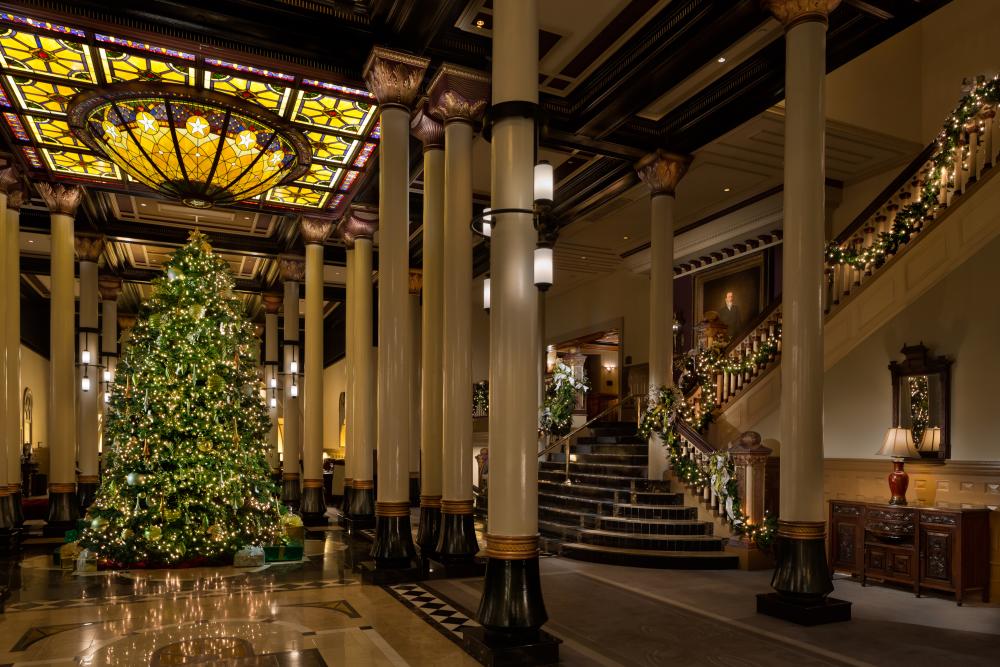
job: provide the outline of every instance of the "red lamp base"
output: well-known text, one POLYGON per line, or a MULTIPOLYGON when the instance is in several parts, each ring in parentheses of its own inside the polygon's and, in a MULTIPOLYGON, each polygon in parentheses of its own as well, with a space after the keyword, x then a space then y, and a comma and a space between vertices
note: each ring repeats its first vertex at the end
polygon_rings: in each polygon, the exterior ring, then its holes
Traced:
POLYGON ((888 476, 888 481, 891 493, 891 497, 889 501, 889 505, 906 505, 906 491, 908 486, 909 476, 903 469, 904 463, 903 459, 893 459, 894 470, 888 476))

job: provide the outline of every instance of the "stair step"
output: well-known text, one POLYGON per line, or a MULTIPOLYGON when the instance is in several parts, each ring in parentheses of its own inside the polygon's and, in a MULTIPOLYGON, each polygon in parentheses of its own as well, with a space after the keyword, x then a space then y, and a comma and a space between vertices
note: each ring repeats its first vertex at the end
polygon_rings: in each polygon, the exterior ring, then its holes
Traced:
POLYGON ((576 454, 576 463, 590 463, 610 465, 629 465, 646 467, 648 463, 648 456, 646 453, 640 454, 623 454, 582 452, 578 451, 576 454))
POLYGON ((647 441, 639 436, 634 434, 632 435, 603 435, 581 436, 577 438, 576 443, 582 445, 594 445, 603 444, 607 445, 614 444, 647 447, 647 441))
POLYGON ((636 492, 631 495, 630 499, 633 503, 643 505, 656 505, 660 506, 667 505, 681 505, 683 502, 683 493, 661 492, 636 492))
POLYGON ((599 515, 577 509, 539 505, 538 514, 539 521, 542 521, 580 528, 597 528, 599 515))
POLYGON ((724 544, 724 538, 710 535, 664 535, 646 534, 638 535, 609 530, 593 529, 581 529, 579 533, 579 541, 585 543, 626 548, 649 549, 660 549, 670 551, 722 551, 724 544))
MULTIPOLYGON (((695 519, 641 519, 612 516, 612 517, 597 517, 597 529, 626 533, 636 535, 713 535, 713 524, 695 519)), ((580 526, 584 528, 589 528, 589 526, 580 526)))
MULTIPOLYGON (((581 484, 597 486, 602 486, 627 491, 631 489, 632 482, 636 481, 636 477, 628 477, 593 474, 588 474, 570 471, 570 480, 575 484, 581 484)), ((554 470, 548 469, 541 469, 538 473, 539 480, 544 479, 548 481, 559 482, 564 482, 566 478, 563 470, 559 469, 554 470)))
POLYGON ((630 497, 629 491, 602 486, 581 484, 565 485, 563 476, 556 480, 539 479, 539 495, 549 494, 562 495, 569 494, 571 490, 573 496, 600 500, 614 502, 616 497, 621 501, 628 501, 630 497))
MULTIPOLYGON (((570 467, 570 474, 576 473, 588 475, 615 477, 626 477, 644 479, 647 473, 647 467, 643 465, 609 464, 584 462, 571 460, 570 467)), ((540 470, 560 472, 565 473, 565 462, 544 461, 540 463, 540 470)))
POLYGON ((611 501, 565 495, 559 495, 551 493, 539 493, 539 507, 573 510, 598 515, 610 515, 614 505, 611 501))
POLYGON ((686 506, 619 503, 614 505, 613 515, 623 518, 648 519, 695 519, 698 515, 698 508, 686 506))
POLYGON ((579 528, 558 523, 543 521, 539 520, 538 525, 539 533, 546 537, 556 539, 565 542, 575 542, 581 529, 579 528))
POLYGON ((740 563, 738 557, 724 552, 709 551, 705 552, 673 551, 627 548, 579 543, 566 543, 561 546, 560 554, 565 557, 592 562, 629 566, 671 569, 736 569, 740 563))

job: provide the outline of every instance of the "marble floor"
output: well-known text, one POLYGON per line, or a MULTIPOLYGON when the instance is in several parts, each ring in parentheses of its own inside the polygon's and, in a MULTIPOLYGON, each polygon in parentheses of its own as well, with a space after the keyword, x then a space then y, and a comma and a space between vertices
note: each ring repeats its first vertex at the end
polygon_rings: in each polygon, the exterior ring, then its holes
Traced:
MULTIPOLYGON (((310 532, 303 561, 246 569, 230 567, 76 574, 51 566, 51 545, 39 545, 18 561, 0 561, 0 580, 11 582, 12 594, 0 619, 0 665, 143 665, 262 666, 409 665, 460 666, 477 664, 460 649, 462 629, 473 626, 482 582, 478 579, 440 579, 385 587, 362 585, 353 569, 370 547, 365 539, 351 539, 336 527, 310 532)), ((909 592, 837 579, 835 596, 854 602, 853 622, 805 629, 754 613, 754 593, 768 590, 769 572, 667 571, 591 564, 547 556, 541 563, 545 600, 550 618, 545 630, 563 640, 561 665, 905 665, 909 666, 996 665, 1000 650, 1000 606, 975 604, 959 607, 946 598, 914 598, 909 592)))

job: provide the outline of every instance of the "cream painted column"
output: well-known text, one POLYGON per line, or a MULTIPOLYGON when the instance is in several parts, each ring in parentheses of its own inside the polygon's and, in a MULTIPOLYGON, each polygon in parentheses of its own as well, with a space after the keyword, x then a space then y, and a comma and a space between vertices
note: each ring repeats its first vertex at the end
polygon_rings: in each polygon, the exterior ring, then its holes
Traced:
POLYGON ((0 324, 0 430, 0 441, 3 445, 0 455, 0 537, 8 548, 16 544, 16 530, 20 505, 20 437, 18 427, 20 414, 19 397, 19 331, 11 330, 6 324, 16 309, 19 322, 19 292, 11 299, 10 282, 19 288, 19 253, 9 253, 9 236, 18 237, 19 209, 21 194, 18 187, 19 175, 13 168, 0 169, 0 316, 5 324, 0 324), (8 216, 8 204, 13 215, 8 216))
MULTIPOLYGON (((533 255, 537 240, 531 212, 494 215, 491 245, 490 377, 490 478, 488 489, 487 569, 477 619, 485 627, 480 640, 488 646, 494 638, 503 637, 506 644, 517 643, 536 654, 535 663, 558 662, 558 646, 539 630, 547 619, 539 575, 538 548, 537 365, 538 292, 534 284, 533 255)), ((535 122, 538 98, 538 7, 537 0, 494 0, 492 99, 492 209, 533 209, 533 166, 535 162, 535 122)), ((479 639, 479 633, 466 632, 466 641, 479 639)))
POLYGON ((375 362, 372 342, 373 324, 372 248, 374 235, 378 226, 378 216, 373 212, 355 208, 341 223, 341 235, 354 245, 351 272, 349 276, 350 292, 348 303, 352 323, 347 354, 354 356, 353 368, 354 380, 348 387, 349 401, 351 406, 349 436, 352 440, 351 451, 351 471, 353 482, 346 526, 350 530, 367 527, 373 524, 375 510, 373 456, 375 441, 375 362))
POLYGON ((282 304, 282 295, 273 293, 262 294, 262 301, 265 312, 264 374, 265 392, 270 426, 267 436, 268 450, 267 457, 272 477, 277 478, 280 474, 280 455, 278 450, 279 440, 278 422, 281 399, 279 392, 280 383, 279 336, 278 319, 282 304))
POLYGON ((422 251, 423 271, 421 353, 422 362, 420 403, 421 407, 420 438, 420 522, 416 541, 423 555, 431 555, 436 548, 440 533, 442 485, 442 442, 443 406, 442 375, 444 344, 443 340, 444 240, 444 127, 422 107, 411 120, 411 133, 421 141, 423 146, 423 179, 422 251))
POLYGON ((472 278, 472 145, 475 125, 481 121, 490 94, 488 74, 445 63, 438 70, 428 89, 430 112, 444 122, 445 148, 444 154, 443 365, 443 394, 441 527, 435 556, 447 565, 469 564, 479 551, 474 525, 472 479, 472 343, 471 336, 472 278))
POLYGON ((51 238, 50 323, 50 392, 48 433, 50 453, 48 531, 59 534, 73 526, 79 516, 79 507, 76 496, 76 445, 75 420, 67 417, 76 413, 76 388, 74 328, 75 299, 74 293, 74 216, 83 196, 83 189, 79 186, 69 186, 40 182, 35 185, 50 211, 51 238))
POLYGON ((419 491, 421 459, 420 454, 421 392, 421 335, 421 302, 422 274, 419 269, 410 269, 409 282, 407 338, 407 351, 410 361, 409 386, 409 423, 408 427, 409 443, 409 475, 408 485, 411 507, 419 491))
POLYGON ((101 299, 101 363, 103 367, 101 375, 99 406, 99 412, 104 415, 100 435, 102 453, 110 443, 103 442, 103 427, 107 422, 107 412, 106 408, 110 400, 119 357, 118 338, 118 306, 117 302, 122 288, 122 279, 116 276, 107 274, 99 276, 98 287, 101 299))
POLYGON ((79 306, 77 386, 78 407, 76 416, 78 449, 77 495, 80 508, 84 512, 93 500, 99 485, 99 426, 98 413, 101 376, 100 332, 98 326, 98 261, 104 248, 104 237, 77 235, 75 239, 75 248, 79 263, 79 306))
POLYGON ((376 538, 371 552, 378 569, 409 568, 415 553, 410 527, 409 509, 408 414, 410 361, 406 352, 407 303, 409 262, 409 129, 410 113, 429 60, 377 47, 372 52, 364 68, 364 79, 380 104, 381 138, 379 149, 379 291, 378 314, 378 481, 376 511, 376 538))
MULTIPOLYGON (((825 220, 825 96, 827 15, 840 0, 770 0, 765 4, 785 26, 786 56, 785 105, 783 297, 780 434, 781 439, 780 504, 778 535, 775 543, 776 569, 771 583, 778 595, 758 596, 758 611, 782 615, 772 604, 796 605, 804 599, 814 603, 834 590, 825 556, 825 511, 823 493, 823 255, 825 220)), ((851 608, 844 602, 848 619, 851 608)))
MULTIPOLYGON (((637 162, 636 169, 639 177, 650 188, 650 257, 651 261, 650 282, 649 382, 650 389, 673 386, 673 281, 675 188, 690 166, 691 158, 657 150, 637 162)), ((648 478, 652 480, 664 480, 669 466, 667 451, 660 436, 654 434, 648 440, 648 478)))
POLYGON ((299 335, 300 318, 299 309, 299 285, 304 277, 304 262, 300 256, 280 256, 279 261, 280 275, 284 285, 283 304, 284 308, 282 366, 284 395, 283 410, 284 432, 282 458, 282 477, 283 481, 281 501, 295 510, 299 509, 301 500, 300 465, 302 450, 302 415, 300 405, 300 396, 302 389, 302 358, 299 335))
POLYGON ((305 351, 303 459, 304 475, 301 508, 304 522, 308 525, 323 525, 327 524, 323 482, 323 340, 323 293, 324 285, 323 270, 324 258, 323 243, 334 226, 331 220, 305 216, 301 222, 300 231, 306 245, 305 274, 305 351))

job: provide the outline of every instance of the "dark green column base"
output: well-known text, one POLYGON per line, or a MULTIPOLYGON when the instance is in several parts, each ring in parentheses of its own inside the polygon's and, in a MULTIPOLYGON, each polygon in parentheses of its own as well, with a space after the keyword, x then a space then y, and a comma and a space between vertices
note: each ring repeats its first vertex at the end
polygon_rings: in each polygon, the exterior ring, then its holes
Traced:
POLYGON ((532 638, 513 639, 503 635, 497 635, 484 628, 469 628, 463 630, 462 648, 481 664, 490 667, 514 667, 544 665, 552 665, 559 662, 559 648, 560 640, 541 630, 536 631, 532 638))
POLYGON ((529 559, 509 560, 489 558, 487 562, 483 592, 476 618, 489 632, 494 639, 504 639, 514 643, 527 643, 537 641, 539 630, 548 619, 542 595, 538 556, 529 559))
POLYGON ((757 613, 767 615, 805 626, 812 626, 829 623, 847 621, 851 620, 852 603, 846 601, 828 597, 807 599, 799 599, 789 598, 777 593, 757 594, 757 613))
POLYGON ((377 568, 398 569, 406 569, 414 566, 414 561, 416 553, 412 538, 410 517, 406 516, 376 516, 375 531, 375 538, 370 555, 374 560, 377 568))
POLYGON ((15 528, 16 522, 12 497, 11 495, 0 497, 0 530, 9 530, 15 528))
POLYGON ((99 483, 87 483, 77 482, 77 497, 81 513, 85 513, 87 509, 92 504, 95 499, 97 491, 99 487, 99 483))
POLYGON ((338 507, 343 514, 348 514, 351 504, 351 499, 354 490, 353 487, 347 486, 345 485, 341 502, 338 507))
POLYGON ((817 601, 825 597, 833 591, 833 584, 826 558, 825 539, 821 537, 806 539, 791 539, 778 533, 774 541, 774 549, 776 565, 771 585, 778 594, 789 599, 817 601))
POLYGON ((296 479, 286 479, 282 481, 281 503, 298 512, 301 502, 301 495, 300 480, 296 479))
POLYGON ((308 487, 302 490, 300 509, 304 524, 308 526, 315 526, 326 525, 328 522, 326 515, 326 508, 324 496, 322 488, 314 488, 308 487))
POLYGON ((14 525, 19 527, 23 525, 24 519, 22 501, 22 493, 19 491, 10 495, 13 511, 14 525))
POLYGON ((435 550, 439 539, 441 526, 441 511, 439 507, 421 507, 417 538, 417 544, 422 558, 430 558, 436 555, 435 550))
POLYGON ((473 513, 459 514, 441 513, 441 521, 440 534, 435 550, 435 559, 445 564, 471 561, 479 551, 479 547, 475 531, 474 518, 473 513))
POLYGON ((374 495, 374 489, 368 488, 360 489, 356 488, 352 490, 351 499, 351 505, 347 513, 350 518, 356 521, 374 521, 375 506, 374 495))

